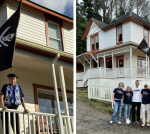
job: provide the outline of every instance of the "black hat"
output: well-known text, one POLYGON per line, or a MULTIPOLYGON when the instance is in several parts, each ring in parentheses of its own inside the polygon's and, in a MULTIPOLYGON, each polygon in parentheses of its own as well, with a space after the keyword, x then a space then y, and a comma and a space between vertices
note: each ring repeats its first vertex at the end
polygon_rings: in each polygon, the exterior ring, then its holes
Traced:
POLYGON ((16 74, 8 74, 7 76, 8 78, 13 77, 19 78, 18 77, 16 74))

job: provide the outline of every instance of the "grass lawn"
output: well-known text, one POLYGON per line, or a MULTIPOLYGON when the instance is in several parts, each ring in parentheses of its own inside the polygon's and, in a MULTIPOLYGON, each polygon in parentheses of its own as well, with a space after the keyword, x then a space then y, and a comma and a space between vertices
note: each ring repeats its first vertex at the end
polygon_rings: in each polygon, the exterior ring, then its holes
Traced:
POLYGON ((77 88, 77 95, 78 99, 82 101, 83 102, 87 103, 98 110, 103 111, 101 112, 112 114, 113 110, 112 107, 112 103, 105 101, 91 99, 90 101, 88 98, 88 92, 87 88, 77 88))

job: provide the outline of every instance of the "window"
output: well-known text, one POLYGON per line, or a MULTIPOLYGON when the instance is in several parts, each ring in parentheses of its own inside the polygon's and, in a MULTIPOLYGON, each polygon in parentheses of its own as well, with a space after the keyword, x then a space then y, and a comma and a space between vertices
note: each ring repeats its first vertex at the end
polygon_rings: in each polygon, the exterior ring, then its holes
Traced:
POLYGON ((93 68, 97 68, 97 62, 94 60, 92 60, 92 62, 93 68))
POLYGON ((49 36, 48 34, 49 38, 49 45, 50 47, 58 50, 62 50, 62 43, 61 38, 60 25, 54 22, 50 21, 48 21, 48 32, 49 36))
POLYGON ((138 63, 138 67, 142 68, 146 68, 146 59, 145 58, 139 57, 138 63))
MULTIPOLYGON (((38 97, 39 111, 40 112, 46 113, 57 114, 56 101, 54 93, 52 92, 40 91, 39 89, 38 93, 38 97)), ((69 112, 72 117, 73 114, 73 106, 72 99, 72 95, 68 95, 67 98, 68 96, 68 104, 69 112)), ((63 100, 61 96, 59 96, 60 104, 61 113, 63 114, 65 113, 63 100)))
POLYGON ((117 26, 117 43, 122 43, 123 40, 122 35, 122 24, 121 24, 117 26))
POLYGON ((97 33, 93 35, 91 35, 91 50, 98 50, 99 48, 99 40, 98 33, 97 33))
POLYGON ((144 38, 147 43, 149 43, 149 29, 148 28, 144 28, 144 38))
POLYGON ((112 58, 110 57, 108 58, 106 58, 106 68, 112 68, 112 58))
POLYGON ((77 72, 84 72, 84 68, 82 64, 81 63, 77 63, 77 72))
POLYGON ((121 68, 119 67, 124 67, 124 56, 117 56, 116 59, 116 67, 121 68))

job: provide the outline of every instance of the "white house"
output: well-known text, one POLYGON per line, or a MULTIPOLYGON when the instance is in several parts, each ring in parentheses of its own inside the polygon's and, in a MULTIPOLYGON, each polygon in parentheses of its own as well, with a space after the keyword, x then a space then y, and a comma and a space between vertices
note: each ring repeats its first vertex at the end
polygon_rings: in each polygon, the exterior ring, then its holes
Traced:
MULTIPOLYGON (((13 67, 7 70, 0 72, 1 79, 0 82, 0 87, 9 82, 7 76, 8 73, 14 73, 19 76, 18 83, 21 86, 25 96, 26 106, 30 112, 29 114, 24 114, 22 106, 20 106, 18 111, 13 111, 15 113, 19 113, 20 119, 20 134, 47 134, 51 133, 72 134, 73 132, 73 19, 67 17, 48 9, 26 0, 23 0, 21 15, 18 29, 16 43, 16 47, 13 60, 13 67), (65 93, 67 94, 67 100, 66 98, 65 93), (65 85, 63 84, 65 79, 65 85), (68 106, 69 108, 69 114, 68 111, 68 106)), ((0 0, 0 26, 15 12, 19 2, 19 0, 0 0)), ((11 126, 9 124, 9 133, 12 134, 11 126)), ((4 133, 0 127, 0 134, 4 133)), ((10 113, 13 110, 9 110, 6 112, 10 113)), ((0 111, 2 111, 1 107, 0 111)))
POLYGON ((95 19, 92 17, 82 38, 85 39, 87 43, 87 52, 77 56, 77 72, 76 77, 77 87, 81 87, 88 86, 88 97, 90 98, 106 100, 111 101, 111 97, 112 91, 115 87, 117 87, 119 82, 124 82, 125 86, 133 86, 137 79, 141 81, 141 86, 146 83, 150 84, 150 65, 149 58, 142 52, 136 49, 137 47, 144 38, 150 46, 150 23, 144 20, 136 14, 132 12, 130 12, 121 17, 114 21, 109 24, 106 24, 95 19))

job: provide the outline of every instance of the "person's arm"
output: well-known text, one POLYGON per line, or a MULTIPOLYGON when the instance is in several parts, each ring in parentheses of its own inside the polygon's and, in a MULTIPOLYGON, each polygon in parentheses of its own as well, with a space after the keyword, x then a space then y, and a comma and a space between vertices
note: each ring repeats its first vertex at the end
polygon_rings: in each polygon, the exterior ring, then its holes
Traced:
POLYGON ((8 110, 7 109, 6 105, 5 107, 4 104, 4 98, 3 100, 4 96, 5 95, 1 95, 1 105, 4 111, 8 110))
POLYGON ((112 95, 113 103, 115 106, 115 97, 114 99, 115 94, 114 91, 112 95))
POLYGON ((27 112, 28 114, 29 111, 26 107, 24 97, 22 97, 22 105, 26 113, 27 112))

